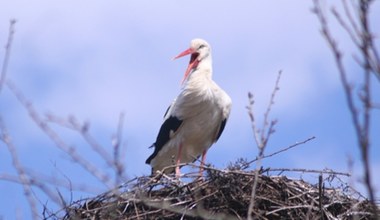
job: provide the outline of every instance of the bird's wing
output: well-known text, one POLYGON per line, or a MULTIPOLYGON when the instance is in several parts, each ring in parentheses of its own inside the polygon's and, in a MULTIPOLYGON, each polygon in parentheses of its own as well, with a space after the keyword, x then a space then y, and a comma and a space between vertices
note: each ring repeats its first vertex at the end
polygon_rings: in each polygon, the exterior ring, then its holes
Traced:
POLYGON ((220 103, 222 110, 222 115, 220 124, 216 133, 216 135, 214 139, 214 142, 218 141, 218 140, 223 132, 224 129, 228 119, 230 112, 232 103, 231 99, 225 92, 221 90, 221 96, 220 103))
POLYGON ((167 142, 173 137, 180 127, 183 121, 178 118, 178 117, 171 114, 173 108, 175 104, 175 100, 172 104, 167 110, 164 116, 164 121, 160 129, 155 142, 151 147, 155 147, 153 154, 146 160, 146 164, 150 164, 150 162, 158 153, 167 142))
POLYGON ((166 143, 172 139, 179 130, 183 122, 186 118, 190 117, 195 114, 201 110, 198 105, 203 100, 199 99, 194 99, 192 95, 185 90, 183 90, 180 94, 172 103, 166 111, 164 115, 164 121, 160 129, 155 142, 151 147, 154 147, 154 151, 152 155, 146 160, 146 164, 150 164, 151 160, 156 157, 156 156, 166 143), (194 111, 195 108, 197 111, 194 111))
POLYGON ((218 129, 216 137, 215 136, 214 142, 217 142, 223 132, 224 129, 227 121, 227 118, 225 118, 220 124, 219 129, 218 129))
POLYGON ((170 104, 165 112, 164 117, 163 115, 164 120, 168 119, 166 118, 170 116, 172 111, 173 111, 174 106, 176 102, 176 100, 175 98, 171 104, 170 104))

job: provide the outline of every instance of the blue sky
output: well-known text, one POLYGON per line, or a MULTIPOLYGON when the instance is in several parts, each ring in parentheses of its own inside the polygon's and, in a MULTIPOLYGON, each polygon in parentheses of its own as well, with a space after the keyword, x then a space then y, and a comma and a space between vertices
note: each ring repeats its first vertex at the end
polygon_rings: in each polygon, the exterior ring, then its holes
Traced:
MULTIPOLYGON (((262 162, 266 167, 320 169, 329 168, 340 171, 348 171, 347 159, 350 155, 355 161, 354 180, 355 186, 362 189, 359 179, 362 173, 359 154, 336 67, 329 48, 319 32, 320 26, 315 15, 311 14, 312 1, 241 1, 237 3, 230 1, 206 2, 197 0, 181 2, 163 1, 67 1, 55 2, 43 0, 33 2, 17 0, 0 3, 0 44, 5 44, 10 18, 17 18, 17 22, 8 76, 32 103, 40 114, 52 113, 63 118, 73 115, 81 122, 86 121, 90 123, 90 132, 110 152, 112 137, 116 131, 119 114, 125 112, 123 135, 125 150, 126 173, 130 177, 149 174, 151 168, 143 162, 153 151, 147 147, 155 140, 165 109, 180 91, 180 83, 188 61, 186 57, 172 62, 171 58, 188 47, 191 39, 201 37, 210 43, 213 51, 214 79, 233 99, 233 108, 225 130, 221 138, 209 151, 206 161, 222 168, 239 157, 254 158, 257 153, 246 109, 248 91, 253 93, 256 101, 255 110, 256 117, 262 118, 279 70, 283 71, 280 86, 271 115, 278 123, 275 133, 270 140, 267 152, 272 152, 312 136, 318 137, 307 144, 262 162)), ((91 186, 94 193, 99 193, 107 189, 82 169, 71 163, 68 156, 58 149, 32 121, 25 110, 6 87, 0 94, 0 113, 17 149, 23 165, 44 175, 66 175, 75 183, 91 186)), ((0 218, 13 219, 17 212, 23 219, 31 216, 21 186, 1 181, 0 186, 0 218)), ((357 82, 360 78, 360 71, 350 57, 355 51, 347 36, 329 16, 335 38, 339 39, 339 47, 345 50, 345 63, 350 72, 350 81, 357 82)), ((102 169, 107 170, 106 166, 76 133, 57 126, 52 126, 69 144, 75 145, 79 152, 102 169)), ((3 143, 0 143, 0 174, 15 174, 10 157, 3 143)), ((380 170, 380 139, 374 135, 371 157, 373 170, 380 170)), ((372 21, 380 21, 380 6, 377 1, 372 7, 371 16, 372 21)), ((380 131, 380 118, 378 110, 374 115, 372 127, 373 134, 380 131)), ((373 83, 374 99, 380 103, 379 84, 377 80, 373 83)), ((375 189, 380 190, 380 176, 373 171, 375 189)), ((74 200, 91 194, 74 191, 74 200)), ((380 33, 380 27, 372 23, 374 33, 380 33)), ((36 189, 36 195, 46 202, 40 192, 36 189)), ((340 9, 340 1, 333 1, 335 6, 340 9)), ((68 192, 64 198, 70 199, 68 192)))

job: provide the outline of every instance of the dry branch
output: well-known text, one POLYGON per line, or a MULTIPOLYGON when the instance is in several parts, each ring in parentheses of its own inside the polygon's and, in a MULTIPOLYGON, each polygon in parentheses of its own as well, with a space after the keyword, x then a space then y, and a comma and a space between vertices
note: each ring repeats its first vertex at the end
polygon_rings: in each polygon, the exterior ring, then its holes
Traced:
POLYGON ((343 63, 343 52, 338 46, 337 40, 333 36, 326 18, 326 14, 322 9, 320 0, 314 0, 314 6, 313 11, 317 17, 321 26, 321 33, 326 40, 333 54, 345 95, 348 108, 350 113, 358 144, 357 144, 361 154, 361 160, 363 164, 363 177, 371 203, 373 204, 373 213, 376 215, 378 208, 375 203, 375 193, 371 175, 370 166, 371 129, 370 125, 373 121, 372 117, 373 103, 372 84, 371 76, 374 75, 380 81, 380 61, 373 35, 369 27, 369 9, 374 0, 362 0, 356 2, 352 1, 352 6, 357 14, 355 19, 350 11, 346 0, 343 0, 344 11, 349 22, 345 22, 339 12, 333 8, 332 13, 342 27, 348 34, 353 44, 360 53, 362 60, 358 62, 362 72, 363 84, 350 84, 348 77, 348 69, 343 63), (359 86, 360 90, 356 97, 353 85, 359 86))
POLYGON ((11 49, 14 33, 15 32, 14 27, 16 23, 16 21, 17 20, 14 19, 10 20, 9 30, 7 44, 6 42, 5 49, 5 53, 3 61, 2 68, 0 76, 0 95, 6 79, 7 69, 9 62, 11 49))
POLYGON ((111 184, 109 175, 105 173, 83 157, 78 153, 75 147, 69 145, 62 139, 60 135, 51 128, 47 123, 43 121, 39 113, 35 109, 30 101, 28 101, 21 91, 9 80, 7 80, 6 84, 9 89, 15 96, 21 104, 28 112, 30 117, 43 132, 56 144, 56 146, 72 158, 73 162, 78 164, 95 177, 102 183, 111 188, 114 186, 111 184))
MULTIPOLYGON (((250 117, 253 133, 256 143, 258 149, 258 153, 256 165, 256 173, 258 174, 261 166, 261 161, 263 158, 265 149, 271 136, 275 131, 274 127, 278 120, 271 120, 269 123, 269 115, 272 109, 274 103, 274 99, 276 94, 279 89, 279 84, 282 72, 283 71, 279 71, 275 85, 270 98, 269 103, 264 114, 263 124, 260 130, 257 127, 255 116, 253 109, 254 101, 253 95, 249 92, 248 95, 249 103, 247 107, 249 117, 250 117)), ((247 216, 248 220, 252 220, 252 215, 255 203, 256 188, 258 183, 258 175, 255 175, 255 180, 252 186, 251 195, 247 216)))
MULTIPOLYGON (((284 152, 293 148, 299 146, 308 142, 316 138, 317 137, 313 136, 299 142, 297 142, 289 146, 272 153, 265 155, 263 155, 261 159, 263 159, 274 156, 280 153, 284 152)), ((257 156, 256 158, 248 162, 247 163, 247 167, 254 162, 255 162, 259 159, 257 156)))
POLYGON ((21 184, 23 188, 25 197, 27 200, 29 204, 31 211, 33 220, 34 219, 38 219, 38 212, 36 202, 34 196, 33 198, 33 193, 31 185, 25 170, 23 166, 21 165, 17 152, 16 147, 11 140, 11 138, 1 118, 0 119, 0 140, 5 143, 10 154, 12 159, 13 166, 16 170, 18 175, 18 180, 21 184))

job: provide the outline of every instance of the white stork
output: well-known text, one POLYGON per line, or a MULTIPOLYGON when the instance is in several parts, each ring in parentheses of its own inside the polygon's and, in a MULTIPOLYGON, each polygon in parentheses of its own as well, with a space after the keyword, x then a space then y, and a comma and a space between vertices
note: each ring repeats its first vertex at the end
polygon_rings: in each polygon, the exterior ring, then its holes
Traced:
MULTIPOLYGON (((218 140, 222 133, 231 109, 231 99, 212 79, 212 61, 210 45, 204 40, 200 39, 195 39, 191 41, 190 48, 179 54, 175 59, 191 54, 191 58, 183 79, 181 92, 168 108, 164 116, 164 121, 159 131, 156 141, 151 147, 155 147, 153 154, 146 160, 146 164, 150 164, 152 168, 152 174, 167 167, 176 164, 175 168, 168 168, 163 171, 166 173, 171 173, 175 171, 177 177, 180 177, 180 163, 184 163, 193 162, 202 155, 201 164, 204 165, 207 150, 218 140)), ((201 165, 200 174, 201 176, 203 170, 201 165)))

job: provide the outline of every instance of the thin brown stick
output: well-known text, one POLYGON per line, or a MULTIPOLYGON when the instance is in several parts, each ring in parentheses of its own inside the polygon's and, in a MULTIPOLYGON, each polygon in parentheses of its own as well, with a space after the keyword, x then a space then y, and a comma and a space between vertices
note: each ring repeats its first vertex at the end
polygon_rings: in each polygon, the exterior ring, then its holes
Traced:
POLYGON ((362 29, 360 31, 350 11, 346 0, 342 0, 345 14, 348 19, 348 23, 344 21, 339 12, 334 8, 330 9, 332 13, 343 29, 344 29, 351 39, 352 43, 360 50, 363 56, 364 64, 359 61, 358 62, 362 67, 370 72, 374 72, 374 74, 380 81, 380 61, 378 53, 373 41, 373 37, 369 29, 368 22, 368 9, 370 3, 365 3, 365 1, 361 1, 358 7, 359 17, 358 19, 362 29), (368 6, 362 6, 367 4, 368 6))
POLYGON ((122 130, 124 114, 122 112, 120 115, 118 124, 117 135, 112 138, 112 144, 114 151, 113 158, 110 154, 106 149, 106 148, 99 144, 97 140, 93 137, 89 131, 90 126, 88 122, 84 122, 82 123, 77 120, 74 116, 71 116, 67 119, 57 116, 51 113, 46 114, 46 122, 54 123, 58 125, 78 132, 81 136, 87 143, 105 162, 105 163, 115 171, 115 179, 114 186, 118 185, 122 181, 127 179, 124 170, 123 162, 121 162, 120 155, 120 143, 122 139, 122 130), (115 149, 118 152, 115 156, 115 149))
POLYGON ((323 178, 322 174, 319 175, 318 188, 319 194, 318 205, 321 217, 322 220, 326 219, 324 218, 324 214, 322 206, 323 202, 323 195, 324 197, 323 190, 323 186, 322 188, 323 182, 323 178))
MULTIPOLYGON (((334 15, 336 19, 340 24, 346 31, 350 37, 352 42, 358 47, 360 47, 360 45, 359 41, 354 33, 348 25, 342 18, 335 8, 332 8, 331 11, 333 15, 334 15)), ((349 11, 348 11, 345 13, 349 13, 349 11)))
MULTIPOLYGON (((19 160, 18 155, 16 148, 13 143, 6 127, 1 117, 0 118, 0 140, 5 143, 9 152, 11 156, 13 165, 16 170, 18 175, 18 179, 20 182, 23 188, 25 196, 29 204, 31 211, 33 219, 38 219, 39 215, 37 209, 36 201, 33 197, 33 191, 31 186, 29 182, 30 182, 24 168, 19 160)), ((7 42, 5 46, 5 52, 0 78, 0 95, 6 79, 7 70, 9 62, 11 49, 12 44, 15 30, 14 29, 16 23, 15 19, 10 20, 8 38, 7 42)))
POLYGON ((269 115, 272 109, 273 104, 274 106, 274 101, 276 94, 279 89, 279 84, 281 77, 282 71, 281 69, 278 73, 274 88, 271 94, 271 96, 266 110, 264 114, 264 120, 262 128, 261 137, 261 147, 265 147, 266 146, 268 141, 269 141, 270 135, 274 133, 275 132, 274 127, 277 122, 277 120, 271 120, 273 121, 269 122, 269 115), (267 128, 268 126, 268 130, 267 128))
POLYGON ((349 9, 348 5, 347 0, 343 0, 344 11, 349 23, 348 24, 353 28, 353 32, 348 31, 349 27, 343 24, 342 19, 339 13, 335 12, 334 15, 341 25, 346 31, 350 35, 352 35, 351 39, 355 46, 363 52, 364 49, 368 51, 364 53, 366 62, 368 61, 370 65, 369 65, 371 72, 373 72, 376 77, 380 80, 380 61, 379 54, 376 47, 374 43, 374 37, 369 29, 368 20, 368 12, 370 5, 373 1, 372 0, 366 1, 360 1, 358 5, 351 1, 352 7, 358 12, 355 18, 359 21, 356 22, 349 9), (361 31, 359 28, 357 23, 361 24, 361 31), (367 45, 367 48, 362 44, 364 41, 367 45))
POLYGON ((359 138, 359 146, 361 146, 361 152, 362 160, 364 167, 364 181, 366 185, 370 200, 373 204, 374 211, 377 219, 377 208, 375 202, 375 195, 371 180, 370 161, 369 154, 370 142, 369 138, 370 138, 371 108, 371 102, 372 98, 371 89, 371 70, 370 55, 369 53, 372 42, 369 29, 368 20, 368 10, 370 2, 362 1, 360 3, 360 15, 363 35, 362 36, 362 53, 364 60, 365 64, 364 73, 364 81, 362 101, 364 110, 363 115, 363 120, 361 126, 361 132, 357 135, 359 138))
POLYGON ((343 65, 342 60, 342 54, 338 48, 336 42, 331 35, 326 20, 319 4, 319 0, 314 0, 314 11, 318 18, 321 24, 321 32, 323 36, 324 36, 333 52, 335 61, 338 68, 342 84, 346 95, 346 99, 349 109, 352 113, 352 118, 354 126, 356 130, 356 131, 360 133, 360 129, 359 122, 357 117, 355 117, 357 114, 357 110, 354 104, 352 92, 352 88, 349 83, 347 77, 346 71, 343 65))
MULTIPOLYGON (((32 172, 29 170, 25 170, 25 172, 28 178, 30 184, 39 188, 47 194, 53 201, 57 201, 57 197, 53 196, 51 196, 55 194, 51 191, 49 191, 49 185, 53 186, 54 187, 62 187, 67 189, 70 191, 79 191, 93 194, 98 193, 101 189, 82 184, 77 184, 67 183, 63 180, 55 177, 42 175, 40 174, 36 174, 32 172)), ((16 183, 23 184, 18 180, 17 176, 12 175, 5 173, 0 173, 0 180, 16 183)), ((56 204, 60 205, 60 203, 56 204)))
POLYGON ((7 80, 6 83, 7 86, 10 90, 16 97, 23 107, 27 110, 29 114, 32 119, 37 125, 56 145, 59 148, 70 156, 75 163, 77 163, 95 177, 102 183, 111 189, 114 185, 110 183, 110 177, 91 163, 79 154, 76 150, 76 148, 65 143, 65 142, 49 125, 42 120, 40 116, 34 108, 33 106, 16 87, 10 80, 7 80))
MULTIPOLYGON (((343 0, 343 6, 345 14, 348 19, 349 23, 351 26, 353 30, 353 34, 357 36, 360 36, 360 31, 351 12, 350 11, 349 6, 347 2, 347 0, 343 0)), ((355 6, 353 1, 351 1, 351 8, 355 9, 355 6)))
POLYGON ((5 48, 5 52, 0 78, 0 95, 2 90, 2 89, 6 79, 7 70, 9 62, 11 49, 14 33, 15 32, 14 27, 16 23, 16 21, 17 20, 13 19, 11 20, 10 21, 9 30, 7 44, 6 42, 5 48))
POLYGON ((113 139, 113 162, 115 170, 115 185, 117 185, 122 181, 126 179, 124 173, 124 164, 122 161, 120 156, 122 143, 122 138, 124 119, 124 114, 122 111, 119 116, 119 120, 116 134, 113 139))
POLYGON ((294 172, 311 173, 325 174, 334 175, 340 175, 349 177, 352 176, 348 173, 344 172, 339 172, 326 169, 324 170, 307 169, 301 168, 268 168, 262 171, 264 172, 269 171, 274 172, 274 171, 282 173, 285 172, 294 172))
MULTIPOLYGON (((339 49, 335 40, 331 34, 324 13, 321 9, 320 2, 319 0, 314 0, 314 11, 321 25, 321 32, 331 49, 333 53, 340 77, 346 98, 347 105, 350 112, 358 143, 361 154, 361 159, 363 164, 364 176, 364 182, 368 192, 370 202, 371 201, 373 208, 373 212, 376 218, 378 217, 371 177, 369 156, 370 140, 370 128, 372 104, 371 83, 371 72, 374 72, 376 76, 380 79, 380 74, 376 74, 379 65, 379 61, 376 49, 374 49, 372 38, 369 28, 368 21, 368 11, 372 1, 360 1, 358 6, 359 22, 361 30, 357 37, 360 41, 353 40, 353 42, 358 48, 363 58, 363 62, 361 66, 364 72, 363 76, 364 84, 360 87, 362 88, 360 97, 361 101, 360 105, 354 103, 354 96, 352 91, 352 87, 348 81, 347 77, 347 73, 342 60, 342 53, 339 49), (358 105, 362 111, 358 112, 358 105)), ((337 12, 335 12, 335 16, 346 31, 348 30, 337 12)), ((353 29, 358 29, 355 25, 353 29)), ((349 35, 353 34, 348 31, 349 35)), ((353 19, 349 16, 351 20, 353 19)))
POLYGON ((278 120, 273 120, 269 123, 269 115, 272 107, 274 103, 274 100, 276 93, 279 89, 279 84, 281 76, 282 71, 279 71, 273 91, 272 91, 268 106, 264 114, 264 118, 262 128, 261 130, 257 129, 253 108, 254 101, 252 93, 248 93, 249 105, 247 106, 248 112, 251 122, 252 129, 258 150, 259 150, 257 158, 256 167, 256 173, 252 187, 250 201, 248 209, 247 216, 248 220, 252 220, 252 215, 255 203, 256 188, 258 183, 258 177, 261 165, 261 159, 263 158, 265 149, 270 138, 270 136, 275 132, 274 127, 278 120))
POLYGON ((101 146, 89 132, 89 128, 90 126, 88 122, 80 123, 74 116, 70 116, 67 120, 63 118, 61 118, 50 113, 50 114, 45 115, 47 116, 47 122, 54 123, 61 126, 66 128, 71 129, 79 133, 82 137, 94 151, 106 162, 108 166, 113 167, 114 162, 109 154, 105 149, 103 146, 101 146))
MULTIPOLYGON (((59 198, 56 194, 56 193, 51 190, 46 183, 46 182, 41 181, 33 176, 32 176, 27 172, 25 172, 28 177, 26 180, 27 180, 27 184, 40 190, 51 200, 48 201, 51 201, 55 203, 59 206, 62 207, 62 204, 59 198)), ((7 174, 0 174, 0 180, 5 181, 6 181, 22 185, 22 183, 18 177, 18 176, 11 175, 7 174)), ((31 192, 34 194, 34 191, 31 192)), ((41 204, 43 203, 41 202, 40 202, 41 204)))
POLYGON ((29 204, 31 211, 33 220, 34 219, 39 219, 39 216, 35 199, 33 198, 33 194, 30 182, 23 166, 22 166, 17 153, 16 148, 12 142, 6 127, 5 126, 1 118, 0 119, 0 132, 1 130, 0 140, 5 143, 10 154, 12 159, 12 163, 18 174, 18 179, 23 187, 24 193, 25 196, 29 204))
MULTIPOLYGON (((313 136, 299 142, 297 142, 289 146, 279 150, 267 155, 264 155, 260 158, 263 159, 274 156, 280 153, 284 152, 300 145, 302 145, 316 138, 317 137, 313 136)), ((251 164, 259 159, 257 156, 256 158, 248 162, 247 163, 246 167, 247 167, 251 164)))

